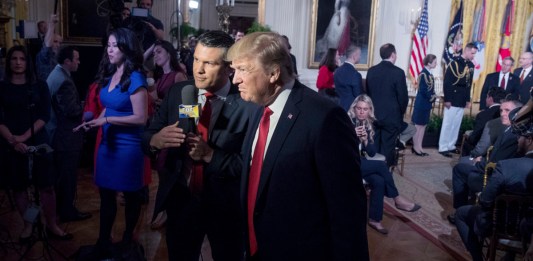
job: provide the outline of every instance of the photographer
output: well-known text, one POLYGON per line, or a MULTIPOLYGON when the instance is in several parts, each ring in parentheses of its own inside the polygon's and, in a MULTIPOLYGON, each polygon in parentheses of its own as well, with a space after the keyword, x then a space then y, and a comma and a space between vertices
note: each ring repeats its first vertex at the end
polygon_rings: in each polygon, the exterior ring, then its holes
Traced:
POLYGON ((130 16, 124 20, 124 26, 129 28, 135 32, 142 42, 143 50, 147 50, 157 40, 164 40, 164 27, 161 21, 151 15, 151 8, 153 4, 153 0, 137 0, 137 7, 149 10, 148 11, 148 15, 144 17, 135 16, 135 12, 132 12, 130 16))

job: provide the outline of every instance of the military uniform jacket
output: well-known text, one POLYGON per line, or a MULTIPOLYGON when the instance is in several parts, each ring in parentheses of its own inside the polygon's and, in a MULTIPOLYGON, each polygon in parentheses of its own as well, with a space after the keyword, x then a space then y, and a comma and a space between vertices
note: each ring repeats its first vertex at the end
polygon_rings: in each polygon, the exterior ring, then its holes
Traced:
POLYGON ((474 65, 472 62, 468 61, 461 57, 458 58, 458 59, 451 62, 448 65, 445 73, 443 85, 444 97, 445 102, 450 102, 452 106, 456 107, 460 107, 464 108, 467 102, 470 102, 471 96, 470 94, 471 92, 472 81, 474 72, 474 65))

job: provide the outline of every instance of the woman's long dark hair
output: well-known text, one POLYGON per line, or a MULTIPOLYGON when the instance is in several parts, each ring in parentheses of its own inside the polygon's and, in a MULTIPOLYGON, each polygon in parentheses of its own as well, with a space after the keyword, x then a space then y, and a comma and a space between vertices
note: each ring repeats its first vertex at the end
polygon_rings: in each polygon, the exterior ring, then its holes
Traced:
POLYGON ((336 54, 337 56, 337 49, 331 48, 329 48, 325 55, 323 57, 319 64, 319 67, 326 66, 330 72, 334 72, 338 66, 337 63, 336 54))
MULTIPOLYGON (((128 88, 130 83, 130 76, 133 71, 137 71, 142 72, 143 55, 141 46, 139 41, 136 37, 134 32, 126 28, 118 28, 113 30, 109 33, 108 38, 112 35, 116 38, 118 48, 124 55, 124 69, 123 74, 120 80, 121 86, 121 92, 125 92, 128 88)), ((98 80, 101 85, 106 85, 110 78, 117 70, 117 65, 110 63, 106 48, 105 48, 100 70, 98 73, 98 80)))
POLYGON ((23 46, 17 45, 19 46, 14 46, 9 49, 6 56, 5 79, 6 82, 10 82, 12 79, 13 75, 13 71, 11 67, 11 62, 10 62, 15 51, 19 51, 23 53, 26 60, 26 68, 25 73, 26 83, 28 84, 32 84, 36 82, 36 77, 33 68, 32 64, 33 64, 29 55, 26 48, 23 46))
MULTIPOLYGON (((172 71, 180 72, 186 75, 185 71, 182 68, 179 63, 178 57, 177 56, 177 52, 171 43, 167 41, 161 40, 160 41, 156 41, 154 48, 158 46, 162 48, 169 54, 170 58, 170 66, 172 71)), ((164 73, 162 67, 156 64, 155 66, 154 73, 154 79, 157 80, 162 77, 164 73)))

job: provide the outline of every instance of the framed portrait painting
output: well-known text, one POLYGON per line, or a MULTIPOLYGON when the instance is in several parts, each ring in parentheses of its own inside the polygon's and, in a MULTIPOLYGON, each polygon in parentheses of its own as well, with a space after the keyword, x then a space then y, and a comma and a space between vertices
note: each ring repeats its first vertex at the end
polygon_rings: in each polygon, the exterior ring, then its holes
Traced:
POLYGON ((372 65, 374 34, 374 27, 378 0, 313 0, 311 19, 310 46, 309 50, 308 65, 309 68, 318 68, 321 59, 330 48, 337 49, 342 56, 351 42, 361 48, 361 58, 359 62, 356 66, 357 69, 366 70, 372 65))
POLYGON ((108 9, 102 9, 102 6, 97 3, 99 1, 75 0, 61 0, 61 19, 62 21, 61 32, 65 42, 83 45, 101 45, 101 39, 105 36, 109 19, 108 17, 108 9))

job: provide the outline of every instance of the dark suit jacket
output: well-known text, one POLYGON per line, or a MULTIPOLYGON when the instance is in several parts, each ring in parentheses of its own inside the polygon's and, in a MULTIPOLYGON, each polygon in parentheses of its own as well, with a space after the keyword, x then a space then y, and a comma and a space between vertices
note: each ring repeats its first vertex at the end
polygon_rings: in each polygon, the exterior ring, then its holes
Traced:
POLYGON ((529 154, 523 157, 504 160, 498 162, 494 171, 486 187, 480 197, 480 205, 487 207, 492 207, 497 196, 503 194, 527 195, 531 194, 531 182, 533 177, 529 177, 533 174, 533 154, 529 154))
POLYGON ((47 82, 50 91, 52 108, 50 121, 45 126, 51 140, 52 147, 57 151, 76 151, 81 150, 83 139, 82 132, 73 132, 72 130, 82 122, 82 116, 83 110, 77 89, 71 77, 64 69, 57 65, 48 77, 47 82))
POLYGON ((472 133, 469 135, 468 140, 469 143, 474 145, 478 142, 480 138, 486 123, 490 120, 497 118, 500 116, 500 106, 499 104, 491 107, 480 112, 476 115, 474 127, 472 133))
POLYGON ((388 61, 381 61, 378 65, 371 67, 368 71, 366 81, 368 95, 371 97, 374 105, 375 115, 380 125, 387 125, 396 126, 399 130, 403 121, 403 116, 406 110, 408 102, 408 94, 405 74, 403 70, 388 61))
MULTIPOLYGON (((208 188, 216 188, 217 184, 239 180, 242 169, 242 160, 240 153, 242 144, 248 125, 249 114, 253 105, 242 100, 236 87, 232 86, 226 100, 213 104, 213 113, 210 123, 208 144, 215 150, 210 164, 204 164, 204 185, 208 188), (214 106, 222 106, 218 109, 214 106)), ((179 82, 172 86, 151 123, 142 135, 142 147, 147 155, 155 156, 150 149, 150 141, 153 135, 165 127, 179 120, 178 127, 183 128, 185 133, 194 132, 195 126, 187 119, 179 119, 178 105, 182 103, 181 91, 185 85, 194 85, 193 81, 179 82)), ((189 157, 186 146, 169 149, 163 170, 160 171, 160 183, 157 194, 154 214, 164 210, 168 194, 174 186, 188 186, 182 172, 189 157)), ((238 194, 238 184, 234 192, 238 194)), ((222 198, 226 195, 218 195, 222 198)))
POLYGON ((468 61, 461 57, 450 62, 446 69, 444 77, 443 86, 444 98, 445 102, 450 102, 452 107, 457 107, 464 108, 467 102, 470 102, 471 98, 470 92, 471 92, 472 81, 474 72, 474 66, 472 62, 468 61), (466 70, 466 75, 458 79, 456 75, 463 75, 466 70))
MULTIPOLYGON (((518 91, 516 92, 518 96, 518 100, 523 104, 526 104, 529 100, 531 96, 530 94, 530 90, 533 85, 533 70, 530 70, 529 75, 528 73, 526 77, 525 75, 523 82, 520 85, 518 91)), ((515 69, 514 74, 519 78, 523 68, 519 68, 515 69)))
MULTIPOLYGON (((509 159, 515 157, 516 151, 517 151, 518 139, 517 135, 513 134, 510 129, 506 129, 501 136, 499 135, 493 146, 493 149, 489 157, 489 162, 498 162, 502 160, 509 159)), ((477 163, 476 162, 476 166, 480 172, 480 173, 484 173, 484 170, 487 163, 483 157, 483 160, 477 163)))
POLYGON ((346 111, 348 111, 350 106, 353 102, 357 96, 363 93, 362 84, 362 76, 350 63, 345 63, 334 71, 334 79, 335 89, 340 99, 340 104, 342 108, 346 111))
MULTIPOLYGON (((486 99, 488 91, 492 87, 500 87, 499 76, 500 72, 495 72, 487 75, 480 95, 480 110, 483 110, 487 108, 486 103, 486 99)), ((514 99, 518 99, 518 93, 520 82, 519 77, 509 72, 509 77, 506 86, 505 91, 508 98, 514 99)), ((501 101, 494 101, 498 103, 501 101)))
MULTIPOLYGON (((260 258, 264 261, 303 260, 369 260, 366 232, 366 196, 363 188, 355 134, 351 123, 345 112, 341 108, 321 97, 315 92, 296 81, 285 105, 279 121, 268 146, 262 168, 254 214, 254 223, 260 258)), ((253 141, 263 112, 263 107, 256 112, 244 143, 243 154, 245 164, 241 189, 245 216, 246 215, 248 179, 253 141)))

